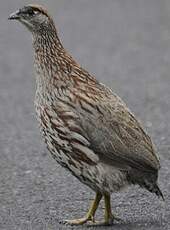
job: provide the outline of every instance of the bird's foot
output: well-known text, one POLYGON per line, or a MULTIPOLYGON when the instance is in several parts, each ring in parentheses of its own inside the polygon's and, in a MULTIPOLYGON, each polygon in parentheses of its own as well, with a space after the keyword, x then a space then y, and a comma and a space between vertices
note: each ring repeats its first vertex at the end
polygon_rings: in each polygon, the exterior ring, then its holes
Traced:
POLYGON ((62 221, 62 223, 70 225, 82 225, 88 222, 89 222, 95 223, 94 217, 92 216, 88 216, 90 217, 84 217, 79 219, 67 220, 62 221))
POLYGON ((91 227, 92 225, 103 226, 111 225, 115 222, 113 221, 121 221, 121 218, 118 217, 112 214, 112 215, 107 218, 106 217, 104 221, 96 221, 93 216, 89 217, 84 217, 79 219, 67 220, 62 221, 63 224, 70 225, 82 225, 86 223, 88 223, 91 227))
POLYGON ((104 221, 94 221, 93 224, 99 226, 108 226, 113 225, 115 221, 121 221, 122 219, 112 214, 111 216, 107 217, 105 217, 104 221))
POLYGON ((105 222, 104 220, 105 225, 111 225, 116 221, 122 221, 120 220, 122 219, 117 216, 112 214, 108 217, 105 217, 105 222))

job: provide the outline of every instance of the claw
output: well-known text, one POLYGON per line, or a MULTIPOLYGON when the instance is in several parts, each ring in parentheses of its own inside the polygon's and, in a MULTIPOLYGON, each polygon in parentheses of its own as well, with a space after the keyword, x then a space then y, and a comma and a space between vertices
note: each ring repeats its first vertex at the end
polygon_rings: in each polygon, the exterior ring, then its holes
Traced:
POLYGON ((100 201, 102 197, 102 194, 100 193, 96 193, 96 195, 95 199, 92 204, 86 216, 82 218, 78 219, 69 220, 65 220, 59 223, 62 223, 68 225, 82 225, 88 222, 90 226, 93 225, 102 225, 100 226, 107 225, 112 225, 116 219, 117 222, 118 221, 120 221, 122 219, 112 214, 110 200, 110 195, 106 194, 104 195, 105 205, 105 217, 103 222, 95 221, 95 213, 98 207, 100 201))
POLYGON ((94 218, 96 210, 97 210, 99 203, 102 197, 103 196, 99 193, 96 193, 96 196, 86 216, 82 218, 78 219, 68 220, 62 221, 62 223, 72 225, 82 225, 88 222, 96 223, 95 222, 95 218, 94 218))
POLYGON ((63 223, 67 225, 67 224, 70 225, 80 225, 85 224, 88 220, 89 222, 88 218, 84 217, 84 218, 69 220, 64 220, 63 223))
POLYGON ((94 216, 85 216, 87 217, 79 218, 80 219, 66 220, 62 221, 62 223, 68 225, 66 224, 71 225, 82 225, 88 222, 90 222, 94 224, 95 223, 95 219, 94 216))

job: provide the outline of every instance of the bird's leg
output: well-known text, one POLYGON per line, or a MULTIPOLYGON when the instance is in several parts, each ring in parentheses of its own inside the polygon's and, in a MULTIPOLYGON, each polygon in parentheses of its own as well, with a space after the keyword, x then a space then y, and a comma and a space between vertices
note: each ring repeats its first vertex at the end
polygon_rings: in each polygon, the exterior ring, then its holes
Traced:
POLYGON ((97 210, 99 204, 102 197, 102 194, 98 192, 97 191, 94 201, 92 203, 90 208, 85 217, 79 219, 69 220, 64 221, 65 223, 73 225, 80 225, 85 223, 89 221, 95 222, 94 218, 96 210, 97 210))
POLYGON ((104 220, 105 218, 104 224, 109 225, 113 224, 114 220, 122 220, 118 217, 117 217, 114 215, 113 214, 111 210, 111 205, 110 196, 109 194, 105 194, 104 197, 105 207, 105 211, 104 220))

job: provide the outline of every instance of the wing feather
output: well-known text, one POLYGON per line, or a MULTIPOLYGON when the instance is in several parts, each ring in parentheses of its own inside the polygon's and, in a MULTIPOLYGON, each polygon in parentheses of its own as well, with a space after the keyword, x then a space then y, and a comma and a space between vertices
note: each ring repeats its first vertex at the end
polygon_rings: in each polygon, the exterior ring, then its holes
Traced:
POLYGON ((103 103, 99 103, 95 107, 99 107, 101 112, 99 117, 97 112, 92 115, 94 116, 84 116, 81 120, 81 124, 87 135, 88 141, 90 142, 90 146, 95 153, 98 154, 100 159, 123 169, 127 169, 130 167, 137 168, 145 171, 156 170, 160 168, 159 160, 155 152, 152 142, 150 138, 146 133, 140 124, 119 97, 116 101, 113 94, 114 100, 108 101, 103 105, 103 103))

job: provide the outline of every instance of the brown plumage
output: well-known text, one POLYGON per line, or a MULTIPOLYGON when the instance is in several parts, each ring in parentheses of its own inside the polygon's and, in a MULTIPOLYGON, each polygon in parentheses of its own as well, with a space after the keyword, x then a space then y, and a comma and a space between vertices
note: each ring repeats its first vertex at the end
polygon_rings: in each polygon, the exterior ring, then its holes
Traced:
POLYGON ((127 107, 123 101, 108 88, 99 82, 79 65, 66 51, 59 40, 53 20, 42 6, 33 5, 29 5, 10 15, 10 19, 17 19, 31 31, 33 38, 33 45, 35 57, 36 81, 36 88, 35 105, 37 117, 43 137, 51 154, 56 161, 67 169, 82 182, 92 188, 96 193, 96 197, 90 209, 85 218, 69 221, 72 224, 82 224, 90 220, 94 220, 94 214, 103 195, 105 202, 105 223, 109 224, 112 223, 115 217, 111 212, 110 201, 110 193, 121 190, 125 186, 132 184, 137 184, 153 193, 164 198, 157 184, 158 172, 160 165, 150 138, 143 129, 141 125, 127 107))

